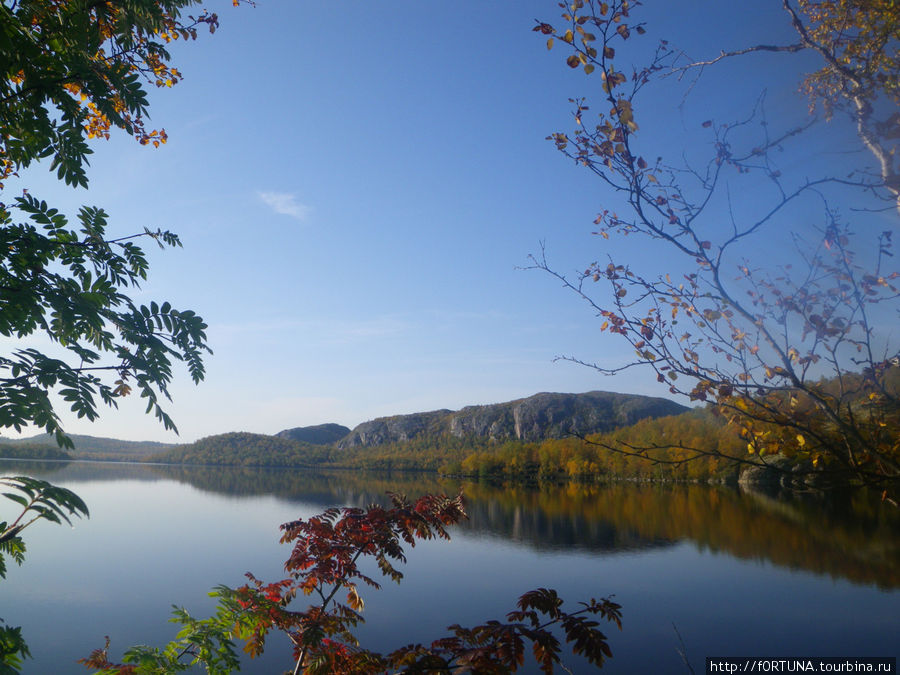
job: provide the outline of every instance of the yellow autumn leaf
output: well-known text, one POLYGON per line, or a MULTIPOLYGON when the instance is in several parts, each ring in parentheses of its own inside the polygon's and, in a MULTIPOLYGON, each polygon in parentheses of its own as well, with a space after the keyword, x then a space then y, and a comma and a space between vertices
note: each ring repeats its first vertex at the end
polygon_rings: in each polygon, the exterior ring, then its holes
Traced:
POLYGON ((356 611, 362 611, 364 608, 364 602, 357 592, 356 587, 351 586, 348 591, 347 598, 349 606, 356 611))

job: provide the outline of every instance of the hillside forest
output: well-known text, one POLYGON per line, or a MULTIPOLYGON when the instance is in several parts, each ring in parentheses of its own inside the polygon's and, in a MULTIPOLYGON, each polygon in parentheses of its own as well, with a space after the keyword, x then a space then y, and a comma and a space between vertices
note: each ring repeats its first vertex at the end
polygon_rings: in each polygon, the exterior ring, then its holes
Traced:
MULTIPOLYGON (((614 479, 715 482, 736 482, 740 465, 725 457, 743 457, 747 446, 734 429, 707 409, 697 409, 674 415, 643 420, 603 433, 528 441, 512 439, 495 440, 470 436, 458 437, 447 433, 423 434, 412 439, 375 445, 338 448, 337 444, 312 444, 284 436, 234 432, 215 435, 159 452, 156 446, 145 447, 142 453, 114 453, 108 439, 77 438, 71 457, 97 459, 156 462, 185 465, 253 466, 416 471, 522 482, 570 480, 585 483, 614 479), (93 446, 98 443, 102 453, 93 446)), ((5 457, 66 459, 46 456, 47 444, 7 441, 0 444, 0 455, 5 457)))

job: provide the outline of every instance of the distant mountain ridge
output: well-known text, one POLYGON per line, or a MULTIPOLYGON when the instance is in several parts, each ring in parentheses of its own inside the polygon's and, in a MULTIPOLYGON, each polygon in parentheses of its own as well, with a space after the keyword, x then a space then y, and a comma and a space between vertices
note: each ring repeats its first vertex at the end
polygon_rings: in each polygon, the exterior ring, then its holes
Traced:
POLYGON ((539 393, 529 397, 496 404, 468 406, 458 411, 441 410, 379 418, 360 424, 336 444, 339 450, 361 446, 368 447, 447 435, 458 438, 473 438, 492 441, 509 439, 532 442, 568 436, 598 433, 633 424, 642 419, 685 413, 689 408, 663 398, 598 391, 577 394, 565 393, 539 393))
MULTIPOLYGON (((69 434, 76 448, 67 452, 75 459, 110 459, 139 461, 164 451, 175 446, 175 444, 149 441, 131 441, 77 434, 69 434)), ((0 438, 0 456, 10 456, 3 451, 3 446, 10 447, 52 446, 57 447, 54 435, 40 433, 34 436, 20 439, 0 438)))
MULTIPOLYGON (((640 420, 681 414, 689 408, 663 398, 598 391, 577 394, 545 392, 503 403, 467 406, 457 411, 445 409, 379 418, 359 424, 353 429, 334 423, 286 429, 272 435, 227 432, 182 445, 154 442, 139 442, 72 434, 76 449, 70 453, 76 459, 143 461, 148 460, 179 463, 222 464, 274 464, 290 466, 340 462, 347 452, 395 444, 431 442, 457 444, 461 442, 490 443, 509 440, 530 442, 606 432, 632 425, 640 420)), ((39 446, 55 445, 54 437, 44 434, 24 439, 0 438, 0 457, 4 457, 4 447, 11 449, 6 455, 21 455, 12 448, 30 448, 37 452, 39 446)))

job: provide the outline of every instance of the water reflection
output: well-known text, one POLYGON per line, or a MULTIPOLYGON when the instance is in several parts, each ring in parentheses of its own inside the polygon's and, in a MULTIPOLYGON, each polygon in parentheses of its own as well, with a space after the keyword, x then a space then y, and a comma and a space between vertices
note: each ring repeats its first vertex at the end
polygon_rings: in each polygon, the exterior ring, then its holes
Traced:
POLYGON ((701 550, 726 553, 737 558, 765 561, 792 569, 805 570, 889 589, 900 587, 900 512, 879 502, 876 496, 859 491, 828 497, 776 497, 709 486, 661 486, 626 484, 595 486, 501 486, 437 477, 432 474, 384 474, 353 472, 330 472, 244 467, 210 467, 73 462, 4 462, 0 467, 2 473, 27 473, 59 482, 130 479, 149 480, 170 479, 204 491, 238 497, 267 495, 324 507, 338 504, 364 505, 385 500, 386 492, 399 492, 414 496, 428 492, 465 493, 470 520, 461 527, 474 534, 511 540, 538 550, 587 551, 606 555, 668 546, 690 540, 701 550))

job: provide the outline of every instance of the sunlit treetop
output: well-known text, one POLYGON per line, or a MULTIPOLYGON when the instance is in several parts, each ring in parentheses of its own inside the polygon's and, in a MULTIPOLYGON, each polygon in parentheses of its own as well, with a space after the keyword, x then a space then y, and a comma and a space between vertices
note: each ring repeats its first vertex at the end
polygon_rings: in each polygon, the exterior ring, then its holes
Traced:
POLYGON ((815 99, 821 99, 828 111, 848 95, 859 95, 868 100, 883 95, 900 105, 900 8, 894 0, 799 0, 799 8, 806 17, 806 26, 794 25, 803 39, 807 39, 825 57, 826 65, 808 76, 805 83, 806 91, 815 99))
POLYGON ((804 46, 815 50, 823 57, 823 67, 807 76, 802 85, 813 108, 821 102, 827 118, 837 109, 845 109, 855 121, 859 137, 878 162, 881 177, 900 209, 900 179, 895 158, 900 131, 900 113, 896 110, 900 102, 900 5, 894 0, 799 0, 799 14, 784 0, 785 7, 791 15, 792 23, 804 46))
POLYGON ((213 33, 219 23, 216 14, 203 10, 196 15, 182 14, 200 0, 3 0, 0 6, 0 62, 3 72, 0 81, 0 182, 37 159, 51 158, 51 169, 68 184, 86 186, 87 139, 108 137, 113 126, 124 130, 142 144, 156 146, 166 141, 165 130, 148 128, 147 86, 170 87, 179 82, 183 75, 171 64, 167 44, 177 39, 195 39, 201 26, 213 33))

